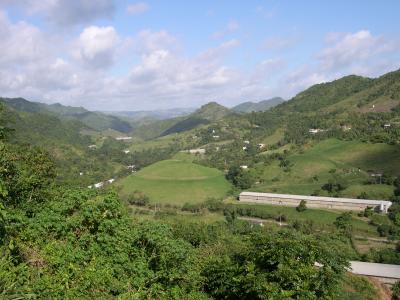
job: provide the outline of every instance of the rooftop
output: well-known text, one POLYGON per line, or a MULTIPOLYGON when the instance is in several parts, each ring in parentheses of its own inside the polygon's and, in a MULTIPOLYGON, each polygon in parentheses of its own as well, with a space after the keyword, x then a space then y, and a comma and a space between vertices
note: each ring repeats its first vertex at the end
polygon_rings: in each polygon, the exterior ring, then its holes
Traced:
POLYGON ((400 279, 400 265, 396 265, 376 263, 362 262, 356 261, 352 261, 350 262, 351 266, 351 272, 355 274, 362 275, 379 277, 392 278, 400 279))
POLYGON ((390 206, 393 202, 382 200, 357 199, 347 198, 339 198, 331 197, 313 196, 297 195, 283 194, 267 193, 251 192, 242 192, 239 196, 254 196, 274 198, 291 199, 314 201, 324 201, 343 202, 352 203, 367 204, 376 205, 385 204, 390 206))

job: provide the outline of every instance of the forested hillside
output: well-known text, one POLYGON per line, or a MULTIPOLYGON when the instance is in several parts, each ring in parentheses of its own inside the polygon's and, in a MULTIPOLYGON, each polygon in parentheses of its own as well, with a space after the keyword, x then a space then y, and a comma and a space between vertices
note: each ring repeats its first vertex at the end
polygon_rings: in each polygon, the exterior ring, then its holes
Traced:
POLYGON ((49 105, 41 103, 33 102, 28 101, 22 98, 0 98, 0 101, 19 112, 39 113, 44 114, 52 115, 61 119, 65 120, 78 121, 96 130, 100 131, 110 129, 126 133, 131 131, 132 127, 129 123, 118 118, 117 117, 89 111, 81 107, 76 107, 64 106, 58 103, 49 105))

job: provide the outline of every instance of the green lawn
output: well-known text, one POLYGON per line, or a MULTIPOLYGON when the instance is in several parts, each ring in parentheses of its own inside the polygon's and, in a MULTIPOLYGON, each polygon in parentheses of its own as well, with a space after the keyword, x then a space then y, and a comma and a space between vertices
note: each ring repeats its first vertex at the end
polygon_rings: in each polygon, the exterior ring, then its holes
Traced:
POLYGON ((122 197, 126 197, 135 190, 140 190, 149 196, 151 202, 156 203, 165 203, 182 205, 186 202, 196 203, 205 201, 208 197, 213 197, 220 198, 226 195, 231 186, 225 178, 223 173, 216 169, 206 167, 195 164, 189 161, 187 155, 181 154, 174 159, 161 161, 147 167, 138 172, 118 181, 116 185, 121 188, 120 192, 122 197))
POLYGON ((363 191, 367 192, 369 198, 384 199, 388 199, 393 193, 393 187, 386 185, 366 185, 362 184, 369 178, 367 170, 373 170, 377 172, 385 172, 389 174, 396 175, 400 167, 400 147, 383 144, 370 144, 357 141, 342 141, 335 139, 327 139, 300 153, 289 155, 288 159, 293 165, 290 172, 284 172, 276 160, 269 166, 259 165, 256 169, 263 179, 261 184, 255 187, 251 190, 299 194, 310 194, 317 190, 333 176, 328 171, 334 169, 349 182, 349 187, 343 192, 343 196, 352 197, 357 197, 363 191))

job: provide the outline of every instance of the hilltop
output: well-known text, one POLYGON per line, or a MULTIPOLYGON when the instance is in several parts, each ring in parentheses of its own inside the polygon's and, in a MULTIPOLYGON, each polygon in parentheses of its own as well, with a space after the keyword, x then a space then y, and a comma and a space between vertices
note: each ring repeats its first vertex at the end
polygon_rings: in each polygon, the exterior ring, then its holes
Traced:
POLYGON ((377 78, 370 78, 353 75, 348 76, 329 82, 315 85, 301 92, 291 99, 277 107, 277 111, 284 113, 291 112, 337 112, 345 110, 355 112, 387 112, 399 104, 400 96, 400 69, 386 74, 377 78))
POLYGON ((202 106, 192 114, 180 121, 179 121, 171 127, 164 131, 161 135, 168 135, 172 133, 177 133, 190 130, 200 125, 208 124, 219 120, 233 113, 227 108, 215 102, 211 102, 202 106))
POLYGON ((250 102, 252 101, 242 103, 233 107, 232 111, 240 113, 248 113, 252 112, 265 111, 280 104, 284 102, 285 100, 280 97, 275 97, 270 99, 259 101, 261 102, 250 102))

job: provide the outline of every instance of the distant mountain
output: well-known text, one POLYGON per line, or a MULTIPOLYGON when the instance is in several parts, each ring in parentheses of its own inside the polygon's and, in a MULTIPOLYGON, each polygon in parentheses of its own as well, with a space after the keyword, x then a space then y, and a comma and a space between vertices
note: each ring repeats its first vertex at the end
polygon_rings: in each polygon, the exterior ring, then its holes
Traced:
POLYGON ((65 106, 58 103, 49 105, 44 103, 32 102, 22 98, 0 98, 0 102, 4 103, 9 107, 21 112, 40 113, 53 115, 58 117, 63 120, 79 121, 91 128, 100 131, 111 129, 116 130, 120 132, 127 133, 132 130, 132 126, 126 121, 122 120, 116 116, 112 116, 97 112, 92 112, 87 110, 82 107, 77 107, 65 106))
POLYGON ((215 102, 211 102, 204 105, 184 119, 178 122, 163 132, 162 135, 167 135, 172 133, 176 133, 190 130, 200 125, 206 124, 217 121, 227 116, 232 114, 232 111, 225 107, 215 102))
POLYGON ((149 111, 103 111, 102 113, 119 117, 129 118, 130 121, 136 122, 144 120, 162 120, 174 118, 188 115, 196 110, 194 108, 171 108, 173 109, 168 109, 149 111))
POLYGON ((245 102, 238 105, 232 108, 233 111, 240 113, 247 113, 261 111, 265 111, 280 104, 284 102, 285 100, 280 97, 276 97, 258 102, 245 102))

